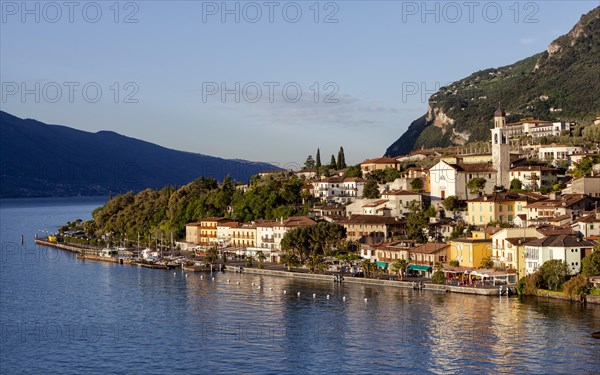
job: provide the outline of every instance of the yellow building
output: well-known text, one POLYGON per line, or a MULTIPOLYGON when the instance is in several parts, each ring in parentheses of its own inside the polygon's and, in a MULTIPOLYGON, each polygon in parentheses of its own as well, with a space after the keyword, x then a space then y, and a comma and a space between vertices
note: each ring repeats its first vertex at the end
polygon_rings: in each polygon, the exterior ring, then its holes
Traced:
POLYGON ((202 219, 200 221, 186 224, 186 242, 201 245, 209 245, 217 242, 217 225, 223 223, 232 221, 230 219, 214 217, 202 219))
POLYGON ((384 170, 387 168, 392 168, 397 169, 398 163, 395 158, 388 158, 385 157, 381 158, 377 158, 364 161, 360 165, 363 175, 365 175, 375 170, 384 170))
POLYGON ((243 226, 239 226, 231 229, 231 245, 234 247, 256 247, 256 241, 257 229, 255 225, 245 225, 243 226))
POLYGON ((498 192, 487 195, 474 199, 468 201, 468 223, 472 225, 483 226, 491 222, 506 222, 511 223, 516 216, 520 214, 526 214, 525 206, 531 203, 539 201, 547 198, 538 194, 525 194, 510 192, 498 192))
POLYGON ((186 242, 194 244, 199 244, 200 242, 200 232, 201 234, 200 227, 201 226, 200 222, 193 222, 185 225, 186 231, 186 242))
POLYGON ((509 238, 507 239, 509 250, 512 246, 512 249, 516 255, 515 258, 516 262, 516 269, 519 279, 527 275, 526 268, 526 260, 525 243, 536 239, 536 237, 526 237, 524 238, 509 238))
POLYGON ((448 250, 448 261, 457 260, 460 266, 477 268, 481 266, 481 261, 483 258, 492 256, 492 239, 460 238, 458 239, 454 239, 450 241, 450 246, 448 250))

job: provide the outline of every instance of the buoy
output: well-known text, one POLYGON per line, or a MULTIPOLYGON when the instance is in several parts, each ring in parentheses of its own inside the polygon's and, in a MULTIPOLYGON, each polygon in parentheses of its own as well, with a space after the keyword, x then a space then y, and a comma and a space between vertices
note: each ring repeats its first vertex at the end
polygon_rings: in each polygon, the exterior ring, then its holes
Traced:
POLYGON ((176 277, 176 273, 174 271, 173 276, 176 277))
POLYGON ((215 280, 214 276, 212 279, 213 283, 215 280))
POLYGON ((261 289, 261 286, 260 285, 256 288, 261 289))
POLYGON ((330 295, 327 295, 326 298, 329 299, 330 299, 330 295))
POLYGON ((227 279, 227 282, 230 283, 230 279, 227 279))
POLYGON ((346 297, 344 295, 343 297, 343 301, 346 301, 346 297))
POLYGON ((188 276, 187 272, 185 275, 186 279, 188 276))
POLYGON ((273 290, 271 286, 269 289, 271 292, 273 290))
POLYGON ((313 294, 313 298, 316 298, 316 294, 313 294))
POLYGON ((250 285, 255 286, 255 283, 253 283, 250 285))
POLYGON ((201 274, 200 278, 203 279, 203 276, 201 274))
POLYGON ((366 298, 364 299, 365 303, 368 302, 368 299, 366 298))
POLYGON ((287 291, 285 290, 284 289, 283 294, 287 294, 287 291))
POLYGON ((236 282, 236 286, 237 285, 241 284, 238 282, 240 281, 236 282))
POLYGON ((298 297, 300 297, 300 292, 297 293, 298 297))

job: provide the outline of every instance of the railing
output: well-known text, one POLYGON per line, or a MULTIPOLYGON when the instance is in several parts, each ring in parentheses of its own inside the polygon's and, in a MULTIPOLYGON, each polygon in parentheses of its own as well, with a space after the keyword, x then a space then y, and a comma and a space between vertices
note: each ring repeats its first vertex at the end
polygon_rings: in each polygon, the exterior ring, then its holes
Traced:
POLYGON ((261 240, 262 242, 267 243, 274 243, 274 238, 272 238, 262 237, 261 240))

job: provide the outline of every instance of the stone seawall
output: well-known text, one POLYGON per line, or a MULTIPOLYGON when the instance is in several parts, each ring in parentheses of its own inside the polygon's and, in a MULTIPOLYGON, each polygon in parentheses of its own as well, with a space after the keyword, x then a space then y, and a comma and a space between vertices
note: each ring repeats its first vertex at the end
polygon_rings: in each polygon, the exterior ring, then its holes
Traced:
MULTIPOLYGON (((334 282, 334 275, 325 275, 283 271, 252 268, 243 268, 242 273, 257 274, 292 278, 318 280, 334 282)), ((425 284, 423 290, 431 290, 443 292, 448 292, 479 295, 498 296, 498 288, 474 288, 432 284, 425 284)), ((413 282, 408 281, 388 280, 373 279, 356 277, 345 277, 342 283, 351 284, 376 285, 388 287, 406 288, 413 289, 413 282)))

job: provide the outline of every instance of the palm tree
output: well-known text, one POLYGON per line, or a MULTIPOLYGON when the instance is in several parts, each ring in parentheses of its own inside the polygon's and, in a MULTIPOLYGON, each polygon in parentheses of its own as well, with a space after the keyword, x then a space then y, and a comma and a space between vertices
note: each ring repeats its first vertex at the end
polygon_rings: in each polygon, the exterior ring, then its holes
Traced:
POLYGON ((291 251, 285 251, 281 257, 280 258, 280 263, 286 266, 288 271, 292 271, 292 267, 297 267, 300 263, 297 256, 291 251))
POLYGON ((360 266, 363 270, 365 278, 366 277, 370 277, 372 266, 370 265, 374 264, 368 259, 363 259, 365 260, 361 261, 360 266))
POLYGON ((403 277, 406 270, 408 266, 408 262, 404 259, 401 259, 394 263, 395 268, 397 268, 398 275, 398 279, 403 281, 403 277))
POLYGON ((256 258, 258 259, 259 263, 259 268, 262 268, 263 266, 263 262, 265 261, 266 257, 263 252, 264 251, 258 251, 256 254, 256 258))
POLYGON ((323 256, 314 253, 307 259, 307 263, 309 267, 310 272, 315 273, 316 273, 325 269, 325 264, 323 256))

